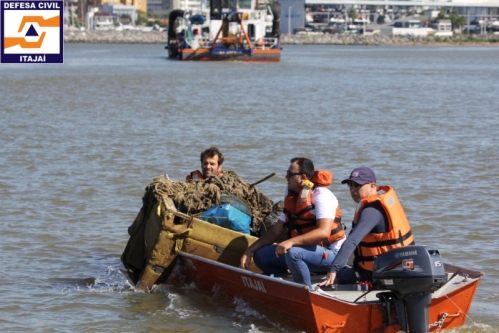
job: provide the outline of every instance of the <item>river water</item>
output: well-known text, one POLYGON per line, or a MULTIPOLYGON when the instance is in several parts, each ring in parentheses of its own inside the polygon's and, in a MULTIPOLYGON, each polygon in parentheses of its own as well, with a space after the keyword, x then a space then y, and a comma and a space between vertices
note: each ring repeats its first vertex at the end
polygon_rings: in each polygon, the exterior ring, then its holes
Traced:
POLYGON ((164 285, 159 294, 144 294, 133 291, 122 274, 120 256, 128 240, 127 229, 140 209, 144 188, 157 175, 166 174, 178 180, 199 166, 199 152, 214 144, 226 155, 225 169, 236 170, 246 182, 254 182, 275 171, 278 175, 257 186, 275 201, 282 198, 289 159, 296 156, 311 157, 317 168, 330 169, 336 177, 332 186, 347 221, 352 217, 355 206, 346 187, 339 184, 355 166, 368 165, 376 172, 379 184, 389 184, 395 188, 412 225, 417 244, 437 246, 446 262, 485 272, 465 326, 452 332, 495 332, 499 331, 498 304, 499 261, 498 148, 499 48, 469 47, 284 46, 280 64, 222 63, 191 63, 166 60, 163 45, 66 44, 64 65, 0 65, 0 170, 2 282, 0 286, 0 331, 6 332, 297 332, 286 321, 241 300, 197 290, 193 285, 164 285))

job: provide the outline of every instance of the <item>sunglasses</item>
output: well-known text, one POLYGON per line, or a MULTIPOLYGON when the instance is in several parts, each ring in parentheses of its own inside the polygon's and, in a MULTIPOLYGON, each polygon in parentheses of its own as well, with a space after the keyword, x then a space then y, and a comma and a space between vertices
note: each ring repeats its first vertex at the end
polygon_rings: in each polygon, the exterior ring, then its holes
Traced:
POLYGON ((300 175, 303 173, 298 173, 290 172, 288 169, 286 172, 286 178, 288 178, 296 175, 300 175))

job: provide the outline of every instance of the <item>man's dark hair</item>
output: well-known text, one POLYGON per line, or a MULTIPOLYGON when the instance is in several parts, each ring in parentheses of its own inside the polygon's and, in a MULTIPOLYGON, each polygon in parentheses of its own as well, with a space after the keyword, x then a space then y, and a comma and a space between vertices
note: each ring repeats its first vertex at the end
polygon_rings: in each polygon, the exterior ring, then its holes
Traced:
POLYGON ((219 165, 222 165, 224 161, 224 157, 223 155, 217 147, 211 147, 202 152, 200 158, 202 164, 205 155, 206 156, 212 158, 216 155, 218 155, 218 159, 219 165))
POLYGON ((296 157, 290 160, 290 162, 293 163, 297 162, 299 166, 299 172, 306 175, 308 179, 312 178, 314 174, 314 166, 313 162, 309 159, 300 157, 296 157))

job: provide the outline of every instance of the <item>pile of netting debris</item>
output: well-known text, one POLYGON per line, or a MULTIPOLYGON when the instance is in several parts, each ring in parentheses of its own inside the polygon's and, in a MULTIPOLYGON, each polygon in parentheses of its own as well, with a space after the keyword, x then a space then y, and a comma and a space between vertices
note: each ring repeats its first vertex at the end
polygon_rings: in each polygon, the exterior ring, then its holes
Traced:
POLYGON ((252 217, 252 223, 250 229, 252 235, 259 236, 267 230, 276 222, 279 215, 282 210, 282 202, 274 203, 254 186, 252 184, 243 182, 239 175, 232 171, 226 171, 222 176, 212 176, 204 180, 174 181, 161 176, 154 178, 152 183, 146 187, 146 193, 143 199, 145 206, 152 196, 159 200, 158 195, 170 197, 173 201, 177 210, 195 217, 198 217, 213 206, 225 203, 230 203, 231 198, 236 197, 240 203, 244 204, 252 217))

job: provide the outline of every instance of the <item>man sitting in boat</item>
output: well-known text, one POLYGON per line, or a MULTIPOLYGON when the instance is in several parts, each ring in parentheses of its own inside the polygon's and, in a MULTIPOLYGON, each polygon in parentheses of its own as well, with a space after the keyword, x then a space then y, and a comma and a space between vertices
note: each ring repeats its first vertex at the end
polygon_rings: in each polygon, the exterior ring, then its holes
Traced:
POLYGON ((343 180, 341 184, 347 184, 352 198, 358 205, 354 217, 351 231, 331 265, 325 281, 318 286, 325 286, 333 284, 335 280, 339 284, 354 284, 360 282, 372 282, 373 264, 376 257, 392 249, 415 244, 410 225, 402 207, 392 187, 388 186, 377 186, 375 174, 369 167, 360 167, 353 170, 348 179, 343 180), (355 257, 353 267, 343 268, 353 252, 355 257))
POLYGON ((275 225, 248 248, 240 259, 240 267, 247 269, 253 254, 255 264, 267 275, 288 273, 288 267, 295 282, 307 285, 311 288, 311 282, 310 271, 317 272, 327 272, 334 258, 345 239, 344 227, 341 223, 341 213, 336 196, 327 188, 332 182, 332 173, 325 170, 314 171, 314 166, 311 160, 304 158, 293 158, 286 174, 288 185, 287 194, 284 201, 284 211, 275 225), (288 239, 277 244, 272 244, 280 239, 287 226, 288 232, 288 239))
POLYGON ((222 167, 223 169, 224 156, 217 147, 210 147, 201 153, 201 158, 200 156, 201 164, 201 168, 202 172, 198 170, 192 172, 186 176, 186 180, 203 180, 211 176, 215 175, 217 176, 223 174, 222 167))

